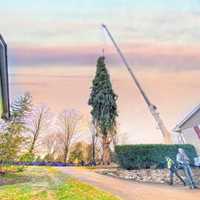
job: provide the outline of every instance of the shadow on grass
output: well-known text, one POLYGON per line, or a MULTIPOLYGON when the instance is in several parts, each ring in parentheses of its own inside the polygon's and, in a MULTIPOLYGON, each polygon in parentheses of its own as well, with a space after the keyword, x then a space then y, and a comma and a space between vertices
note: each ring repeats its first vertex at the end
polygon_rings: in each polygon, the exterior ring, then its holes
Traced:
POLYGON ((31 178, 28 176, 24 175, 20 175, 17 173, 7 173, 5 174, 0 176, 0 186, 10 185, 15 184, 23 183, 31 181, 31 178))
POLYGON ((50 186, 58 185, 60 183, 64 182, 64 181, 66 178, 67 177, 63 175, 54 170, 49 167, 29 167, 25 169, 21 172, 7 172, 6 174, 2 175, 0 175, 0 187, 3 186, 13 185, 18 184, 25 184, 40 185, 41 183, 45 183, 49 185, 50 186))

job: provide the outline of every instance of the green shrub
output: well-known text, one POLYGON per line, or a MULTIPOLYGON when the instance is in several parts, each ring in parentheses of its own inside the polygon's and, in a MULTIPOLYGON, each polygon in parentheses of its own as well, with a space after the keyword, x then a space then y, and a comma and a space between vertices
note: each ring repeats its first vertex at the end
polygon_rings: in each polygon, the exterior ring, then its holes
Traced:
POLYGON ((25 166, 16 166, 16 172, 23 172, 25 168, 25 166))
POLYGON ((153 144, 142 144, 140 145, 118 145, 115 147, 115 151, 117 156, 117 159, 121 167, 127 169, 137 169, 154 168, 152 167, 159 168, 164 168, 166 165, 165 156, 168 156, 174 160, 176 160, 176 156, 178 149, 179 148, 183 148, 191 160, 192 161, 197 155, 196 151, 194 147, 194 146, 188 144, 176 145, 153 144))
POLYGON ((19 161, 22 162, 33 162, 35 158, 34 154, 29 152, 26 153, 25 152, 22 156, 21 154, 19 161))

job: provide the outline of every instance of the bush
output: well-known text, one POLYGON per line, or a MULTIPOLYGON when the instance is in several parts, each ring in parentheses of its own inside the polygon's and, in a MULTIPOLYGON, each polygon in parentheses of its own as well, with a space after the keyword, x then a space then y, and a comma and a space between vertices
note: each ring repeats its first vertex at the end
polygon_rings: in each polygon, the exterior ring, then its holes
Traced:
POLYGON ((25 166, 17 166, 16 168, 16 172, 23 172, 25 168, 25 166))
POLYGON ((29 152, 27 153, 26 153, 22 155, 21 156, 19 160, 21 162, 33 162, 35 158, 34 154, 29 152))
POLYGON ((132 169, 139 169, 154 168, 152 167, 159 168, 164 168, 166 165, 165 156, 168 156, 174 160, 176 160, 176 156, 178 149, 179 148, 183 148, 191 160, 192 162, 197 155, 195 148, 194 147, 194 146, 188 144, 176 145, 153 144, 148 145, 142 144, 140 145, 118 145, 115 147, 115 151, 117 156, 117 159, 121 167, 129 170, 132 169))

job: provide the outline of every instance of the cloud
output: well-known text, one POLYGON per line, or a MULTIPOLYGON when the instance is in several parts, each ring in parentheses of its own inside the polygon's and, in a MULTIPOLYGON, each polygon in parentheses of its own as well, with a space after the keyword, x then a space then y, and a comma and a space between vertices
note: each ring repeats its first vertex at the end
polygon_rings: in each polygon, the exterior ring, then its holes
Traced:
MULTIPOLYGON (((129 62, 137 68, 137 66, 143 66, 147 68, 154 67, 160 69, 185 70, 195 69, 199 69, 200 61, 199 53, 200 47, 193 45, 188 46, 182 45, 175 45, 152 43, 139 42, 137 43, 125 44, 121 45, 122 48, 129 62)), ((9 62, 14 66, 39 66, 43 65, 48 66, 54 65, 77 66, 95 66, 98 56, 102 55, 101 49, 103 48, 99 45, 92 45, 84 46, 86 45, 72 46, 47 46, 43 47, 27 46, 16 46, 9 49, 9 62)), ((122 65, 122 63, 114 48, 110 44, 105 50, 107 61, 110 65, 122 65)))
POLYGON ((90 49, 90 51, 86 51, 88 50, 83 48, 65 47, 38 47, 18 46, 11 49, 10 50, 10 62, 15 65, 53 65, 57 64, 76 65, 82 64, 83 65, 88 65, 94 62, 98 56, 95 52, 90 49))

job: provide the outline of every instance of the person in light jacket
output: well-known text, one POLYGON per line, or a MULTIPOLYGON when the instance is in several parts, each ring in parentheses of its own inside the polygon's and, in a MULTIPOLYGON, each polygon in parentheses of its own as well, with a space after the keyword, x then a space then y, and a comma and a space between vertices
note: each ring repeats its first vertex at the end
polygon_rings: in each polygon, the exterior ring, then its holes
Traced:
POLYGON ((176 158, 178 164, 180 168, 181 168, 185 171, 184 172, 189 184, 190 184, 190 188, 192 189, 197 188, 197 187, 193 178, 193 175, 192 170, 190 166, 190 160, 186 153, 185 152, 182 148, 179 148, 178 151, 176 158))

